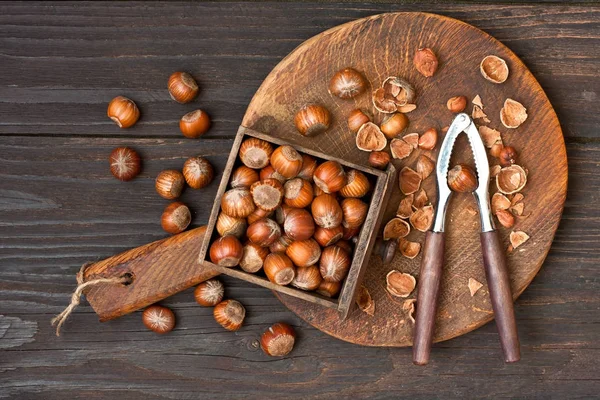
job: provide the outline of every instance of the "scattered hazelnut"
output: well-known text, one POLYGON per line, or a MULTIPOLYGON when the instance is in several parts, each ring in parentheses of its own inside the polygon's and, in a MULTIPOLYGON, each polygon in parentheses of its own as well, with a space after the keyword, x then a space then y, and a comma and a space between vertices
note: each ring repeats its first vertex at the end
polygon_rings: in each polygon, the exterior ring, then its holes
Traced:
POLYGON ((310 182, 302 178, 295 178, 286 182, 284 186, 284 201, 288 206, 296 208, 304 208, 310 205, 314 197, 313 188, 310 182))
POLYGON ((316 290, 317 293, 323 296, 327 297, 332 298, 338 295, 340 291, 342 286, 341 282, 331 282, 323 280, 322 280, 319 286, 316 290))
POLYGON ((188 158, 184 164, 183 169, 183 174, 186 181, 189 186, 194 189, 199 189, 207 186, 212 180, 214 176, 214 171, 212 166, 205 158, 198 156, 188 158))
POLYGON ((209 253, 211 262, 222 267, 232 267, 238 265, 239 262, 243 254, 243 247, 239 240, 234 235, 228 235, 219 238, 212 243, 209 253))
POLYGON ((454 113, 458 113, 463 112, 466 108, 467 104, 467 100, 466 96, 457 96, 450 98, 447 102, 447 109, 454 113))
POLYGON ((262 209, 257 207, 254 212, 247 217, 247 221, 249 225, 261 219, 271 217, 274 213, 274 211, 266 211, 262 209))
POLYGON ((499 222, 502 226, 506 228, 510 228, 514 226, 515 221, 515 217, 514 216, 510 211, 506 210, 497 210, 495 214, 499 222))
POLYGON ((433 51, 429 48, 420 48, 415 54, 413 61, 415 67, 419 73, 426 77, 432 77, 435 73, 438 67, 438 60, 436 56, 433 51))
POLYGON ((314 183, 326 193, 336 192, 343 188, 347 183, 347 177, 343 168, 339 162, 331 160, 323 163, 316 168, 313 178, 314 179, 314 183))
POLYGON ((261 169, 260 172, 259 177, 260 175, 260 180, 270 179, 270 178, 278 180, 279 182, 283 184, 285 183, 287 179, 276 171, 275 170, 272 165, 267 165, 267 166, 261 169))
POLYGON ((331 119, 329 111, 325 108, 319 105, 313 104, 307 104, 296 113, 294 121, 296 127, 301 135, 311 137, 323 133, 329 128, 331 119))
POLYGON ((503 125, 507 128, 518 128, 527 118, 527 114, 526 109, 521 103, 509 98, 505 100, 504 105, 500 112, 500 118, 503 125))
POLYGON ((408 118, 405 114, 401 113, 394 113, 387 115, 381 124, 380 128, 382 132, 388 139, 392 139, 396 137, 402 133, 408 126, 409 122, 408 118))
POLYGON ((317 225, 324 228, 334 228, 338 226, 342 223, 343 215, 343 211, 335 197, 329 194, 323 194, 314 198, 312 205, 311 206, 312 215, 317 225))
POLYGON ((218 232, 221 236, 232 235, 236 236, 238 239, 243 237, 246 233, 247 225, 246 220, 242 218, 231 217, 223 212, 221 212, 218 217, 216 224, 216 228, 218 232))
POLYGON ((259 180, 259 174, 255 170, 243 165, 234 170, 231 176, 230 184, 232 188, 244 188, 249 189, 251 185, 259 180))
POLYGON ((307 240, 312 237, 315 231, 315 224, 312 215, 304 209, 296 208, 292 208, 286 216, 283 228, 286 235, 291 239, 297 241, 307 240))
POLYGON ((175 202, 168 205, 163 212, 161 219, 161 227, 168 233, 173 234, 177 234, 184 231, 189 225, 191 221, 191 213, 188 207, 183 202, 175 202))
POLYGON ((269 245, 269 251, 272 253, 276 253, 281 252, 285 253, 286 250, 293 241, 292 239, 285 235, 282 235, 279 239, 274 242, 270 247, 269 245))
POLYGON ((509 70, 507 65, 505 61, 501 58, 493 55, 489 55, 482 60, 480 64, 480 71, 483 77, 487 80, 491 82, 499 84, 505 82, 507 79, 509 74, 509 70))
POLYGON ((183 72, 175 72, 169 77, 168 84, 168 88, 171 98, 175 101, 182 104, 192 101, 197 95, 199 91, 198 85, 194 79, 189 73, 183 72))
POLYGON ((390 161, 390 156, 387 152, 379 151, 373 151, 369 156, 369 163, 372 167, 384 170, 386 168, 390 161))
POLYGON ((474 191, 477 187, 478 183, 476 174, 474 170, 467 165, 463 164, 458 164, 450 170, 447 177, 448 183, 450 189, 456 192, 470 192, 474 191))
POLYGON ((287 248, 285 253, 297 267, 307 267, 315 264, 318 262, 321 255, 321 248, 315 240, 310 239, 292 242, 287 248))
POLYGON ((281 229, 278 224, 274 221, 268 218, 263 218, 249 225, 247 231, 247 236, 249 240, 253 243, 263 247, 267 247, 274 243, 281 235, 281 229))
POLYGON ((364 124, 371 121, 370 117, 361 110, 359 109, 354 109, 349 115, 347 120, 349 129, 353 132, 357 132, 364 124))
POLYGON ((405 237, 410 233, 410 226, 407 222, 400 218, 393 218, 384 226, 383 237, 384 240, 397 239, 405 237))
POLYGON ((216 321, 218 323, 224 328, 230 331, 236 331, 240 329, 244 320, 246 311, 243 305, 239 302, 235 300, 224 300, 215 306, 213 310, 213 314, 216 321))
POLYGON ((399 186, 403 194, 407 195, 417 192, 420 186, 422 179, 421 174, 420 174, 409 167, 403 167, 399 174, 399 186))
POLYGON ((261 336, 261 347, 267 355, 275 357, 284 356, 291 352, 294 346, 296 336, 292 327, 284 323, 276 323, 267 329, 261 336))
POLYGON ((419 148, 426 150, 432 150, 434 149, 437 142, 437 138, 438 136, 437 132, 435 128, 431 128, 427 130, 420 136, 418 144, 419 148))
POLYGON ((286 255, 282 253, 271 253, 264 259, 263 269, 270 282, 281 285, 287 285, 294 279, 296 271, 291 259, 286 255))
POLYGON ((346 68, 337 72, 332 78, 329 85, 329 93, 342 99, 349 99, 355 97, 360 94, 363 93, 367 85, 364 78, 359 72, 352 68, 346 68))
POLYGON ((515 149, 511 146, 504 146, 499 155, 499 162, 502 167, 507 167, 511 165, 516 163, 517 155, 517 153, 515 149))
POLYGON ((141 161, 137 152, 130 148, 126 147, 118 147, 113 150, 109 156, 110 170, 114 177, 122 181, 128 181, 133 179, 140 173, 141 167, 141 161))
POLYGON ((371 316, 373 316, 375 312, 375 303, 372 298, 367 288, 361 285, 359 289, 357 297, 356 302, 359 308, 362 311, 371 316))
POLYGON ((428 205, 423 207, 416 210, 411 216, 409 220, 412 226, 419 231, 426 232, 431 226, 433 222, 434 214, 434 209, 432 205, 428 205))
POLYGON ((216 305, 222 301, 224 294, 224 285, 220 280, 216 279, 210 279, 201 283, 195 288, 194 293, 194 297, 197 303, 203 306, 208 307, 212 307, 216 305))
POLYGON ((165 170, 160 172, 155 181, 155 187, 158 194, 162 197, 170 200, 178 198, 181 194, 185 184, 185 180, 183 174, 176 170, 165 170))
POLYGON ((269 253, 269 249, 250 242, 244 245, 243 250, 243 254, 240 260, 239 266, 246 272, 251 273, 255 273, 259 271, 263 266, 265 259, 269 253))
POLYGON ((271 156, 270 161, 274 169, 280 174, 287 179, 295 178, 302 169, 303 160, 301 155, 292 147, 288 145, 283 145, 275 149, 271 156))
POLYGON ((253 169, 260 169, 266 167, 269 163, 271 155, 273 151, 271 144, 263 140, 256 138, 248 138, 240 145, 239 156, 244 165, 253 169))
POLYGON ((317 168, 317 162, 315 158, 311 156, 306 154, 302 154, 302 168, 296 177, 304 179, 310 182, 312 182, 315 169, 317 168))
POLYGON ((175 325, 175 315, 169 308, 157 305, 152 305, 144 310, 142 314, 142 321, 147 328, 157 333, 162 334, 172 331, 175 325))
POLYGON ((270 178, 253 183, 250 188, 250 192, 254 203, 257 207, 266 211, 274 211, 282 203, 284 192, 283 185, 278 180, 270 178))
POLYGON ((351 262, 350 256, 348 252, 337 245, 329 246, 323 249, 319 263, 319 268, 324 281, 341 282, 346 276, 349 270, 351 262))
POLYGON ((211 122, 210 118, 206 112, 200 109, 188 113, 183 116, 180 120, 179 126, 182 133, 185 137, 194 139, 199 137, 206 133, 211 126, 211 122))
POLYGON ((362 225, 366 218, 369 207, 366 203, 356 198, 346 198, 341 202, 341 206, 343 214, 343 219, 342 226, 349 228, 356 228, 362 225))
POLYGON ((398 297, 405 298, 409 296, 416 287, 416 279, 411 275, 407 273, 402 273, 396 270, 392 270, 386 275, 387 291, 392 295, 398 297))
POLYGON ((343 197, 352 197, 359 198, 365 196, 369 192, 370 188, 370 182, 365 174, 355 169, 351 169, 347 174, 347 181, 346 185, 339 190, 339 194, 343 197))
POLYGON ((371 122, 367 122, 360 127, 356 136, 356 145, 360 150, 367 151, 380 151, 384 149, 387 143, 386 137, 377 125, 371 122))
POLYGON ((118 96, 111 100, 108 106, 107 115, 121 128, 128 128, 134 125, 138 121, 140 114, 138 107, 132 100, 122 96, 118 96))
POLYGON ((390 145, 390 149, 393 159, 403 159, 409 157, 414 147, 402 139, 397 138, 391 140, 390 145))
POLYGON ((341 225, 334 228, 328 228, 330 229, 319 227, 317 228, 314 234, 314 238, 320 246, 325 247, 332 245, 339 241, 343 236, 343 229, 341 225))
POLYGON ((227 190, 223 195, 221 201, 221 208, 224 213, 232 217, 239 218, 245 218, 254 212, 255 206, 249 189, 239 188, 227 190))
POLYGON ((314 265, 306 267, 300 267, 297 269, 295 278, 292 280, 291 285, 299 289, 307 291, 312 291, 318 288, 323 279, 320 273, 319 268, 314 265))

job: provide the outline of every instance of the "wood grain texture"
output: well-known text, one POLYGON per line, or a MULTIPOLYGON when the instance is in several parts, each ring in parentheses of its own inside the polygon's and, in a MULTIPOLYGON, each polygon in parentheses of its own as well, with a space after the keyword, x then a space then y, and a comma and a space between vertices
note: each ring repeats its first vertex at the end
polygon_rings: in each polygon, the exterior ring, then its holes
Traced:
MULTIPOLYGON (((484 32, 457 20, 426 13, 389 13, 354 21, 331 29, 306 41, 291 53, 270 73, 253 98, 244 117, 243 124, 305 146, 366 165, 370 153, 361 151, 355 145, 355 135, 347 127, 346 118, 355 107, 367 110, 378 124, 385 116, 374 108, 369 94, 391 75, 403 77, 415 87, 417 109, 407 115, 411 123, 406 131, 422 133, 432 126, 439 131, 452 122, 453 116, 446 108, 446 100, 452 96, 465 95, 470 99, 480 94, 492 127, 501 131, 504 142, 519 150, 519 163, 529 170, 528 183, 523 192, 529 216, 518 220, 514 228, 528 233, 534 239, 511 255, 508 261, 512 291, 515 298, 526 288, 540 268, 550 247, 561 216, 567 188, 567 162, 563 136, 556 114, 540 86, 524 64, 507 48, 484 32), (304 103, 320 103, 332 112, 333 123, 326 133, 310 138, 300 136, 293 125, 293 116, 304 103), (367 93, 350 100, 340 100, 327 92, 328 83, 337 70, 350 66, 361 71, 370 84, 367 93), (479 63, 488 54, 498 55, 508 62, 510 78, 501 85, 491 84, 480 75, 479 63), (527 107, 528 120, 517 129, 504 129, 498 116, 506 98, 515 98, 527 107), (431 47, 439 58, 440 66, 432 78, 422 77, 413 66, 413 54, 421 47, 431 47)), ((468 295, 467 279, 472 278, 486 284, 479 238, 479 218, 467 209, 475 203, 471 195, 463 194, 452 199, 448 208, 445 260, 435 334, 435 341, 445 340, 471 331, 492 319, 493 314, 487 288, 474 297, 468 295)), ((356 309, 349 316, 348 321, 341 321, 331 310, 310 305, 283 295, 277 295, 290 309, 316 327, 336 337, 358 344, 376 346, 406 346, 412 343, 413 326, 401 301, 388 294, 385 288, 385 277, 391 269, 409 273, 419 279, 420 256, 410 260, 399 255, 385 267, 379 258, 371 258, 364 281, 376 304, 375 316, 371 316, 356 309)), ((471 161, 472 153, 465 136, 461 135, 454 146, 452 164, 471 161)), ((404 166, 414 167, 419 154, 425 154, 436 161, 441 139, 434 151, 414 151, 407 159, 393 161, 399 171, 404 166)), ((402 195, 397 185, 384 213, 384 223, 394 217, 402 195)), ((435 176, 433 174, 422 183, 432 204, 436 204, 435 176)), ((407 239, 423 243, 424 233, 413 230, 407 239)), ((502 230, 502 241, 507 247, 509 230, 502 230)), ((408 298, 416 298, 415 292, 408 298)))
MULTIPOLYGON (((0 263, 0 398, 57 400, 102 398, 193 399, 286 397, 291 398, 465 398, 590 399, 600 391, 597 368, 600 329, 598 263, 600 258, 599 193, 600 189, 600 115, 595 111, 600 87, 600 6, 459 4, 171 3, 1 3, 0 11, 0 263), (74 276, 84 262, 98 260, 165 237, 158 220, 167 202, 154 194, 153 179, 163 168, 181 168, 187 155, 204 154, 220 173, 249 100, 270 70, 302 41, 340 23, 377 13, 400 10, 437 12, 462 19, 490 33, 511 48, 535 74, 554 105, 566 136, 569 165, 569 190, 563 217, 544 267, 514 305, 523 349, 521 363, 503 366, 493 322, 461 337, 433 345, 436 356, 426 369, 411 366, 410 348, 366 348, 330 338, 289 312, 268 290, 223 276, 228 297, 240 300, 248 310, 245 326, 237 333, 225 332, 214 322, 211 309, 197 306, 191 289, 160 302, 176 311, 178 325, 170 335, 159 337, 143 328, 139 312, 101 324, 91 307, 82 304, 65 325, 62 337, 57 339, 48 321, 64 308, 75 285, 74 276), (284 359, 267 358, 257 347, 260 333, 275 321, 289 322, 300 335, 294 351, 284 359), (145 162, 142 176, 126 185, 114 180, 108 172, 106 159, 112 147, 129 144, 139 150, 145 162), (133 131, 120 131, 105 118, 107 100, 117 94, 135 95, 145 115, 133 131), (182 107, 171 102, 165 89, 166 78, 175 69, 189 69, 199 79, 204 91, 197 102, 182 107), (216 121, 208 137, 198 141, 182 140, 176 125, 179 116, 199 106, 208 108, 216 121)), ((183 198, 193 211, 193 227, 206 224, 217 183, 202 191, 185 191, 183 198)))

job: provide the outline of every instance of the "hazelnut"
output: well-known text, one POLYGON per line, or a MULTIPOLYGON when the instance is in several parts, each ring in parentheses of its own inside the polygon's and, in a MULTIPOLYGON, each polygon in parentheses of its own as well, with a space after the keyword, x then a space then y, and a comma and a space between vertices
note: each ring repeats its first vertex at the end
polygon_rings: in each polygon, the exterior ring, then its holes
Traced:
POLYGON ((282 253, 271 253, 264 259, 263 269, 270 282, 281 285, 287 285, 294 279, 296 272, 294 265, 288 256, 282 253))
POLYGON ((510 228, 514 226, 515 221, 515 217, 514 216, 510 211, 506 210, 497 210, 495 214, 499 222, 502 226, 506 228, 510 228))
POLYGON ((391 140, 390 145, 390 149, 393 159, 403 159, 409 157, 412 152, 413 146, 402 139, 397 138, 391 140))
POLYGON ((236 331, 240 329, 245 318, 246 311, 243 305, 239 302, 235 300, 224 300, 215 306, 213 310, 213 314, 216 321, 218 323, 227 330, 232 331, 236 331))
POLYGON ((405 237, 409 234, 410 230, 410 226, 407 222, 400 218, 393 218, 384 226, 383 237, 384 240, 388 240, 393 239, 393 240, 405 237))
POLYGON ((343 168, 339 162, 331 160, 323 163, 316 168, 313 178, 314 179, 314 183, 326 193, 336 192, 343 188, 347 183, 347 177, 343 168))
POLYGON ((454 113, 458 113, 463 112, 466 108, 467 104, 467 100, 466 96, 457 96, 450 98, 447 102, 447 109, 454 113))
POLYGON ((436 56, 433 51, 429 48, 420 48, 415 54, 413 61, 415 67, 419 73, 426 77, 432 77, 435 73, 438 67, 438 60, 436 56))
POLYGON ((165 170, 160 172, 155 181, 155 187, 158 194, 162 197, 166 199, 170 200, 178 198, 181 194, 184 187, 185 181, 184 177, 182 173, 176 170, 165 170))
POLYGON ((256 138, 249 138, 244 140, 240 146, 239 152, 239 156, 244 165, 253 169, 260 169, 266 167, 269 163, 271 155, 273 152, 273 148, 269 142, 256 138))
POLYGON ((338 246, 335 245, 329 246, 323 249, 319 263, 319 268, 324 281, 341 282, 346 276, 350 268, 351 261, 349 253, 345 250, 338 246))
POLYGON ((212 165, 203 157, 198 156, 188 158, 184 164, 183 169, 183 175, 188 185, 194 189, 199 189, 207 186, 212 180, 214 176, 214 171, 212 165))
POLYGON ((322 194, 314 199, 311 205, 311 211, 316 224, 321 227, 326 228, 334 228, 338 226, 342 223, 343 215, 343 211, 335 197, 329 194, 322 194))
POLYGON ((299 289, 307 291, 311 291, 317 289, 322 281, 323 280, 320 273, 319 268, 314 265, 306 267, 300 267, 297 269, 295 278, 292 280, 291 285, 299 289))
POLYGON ((316 104, 308 104, 303 107, 296 113, 294 121, 296 127, 300 134, 304 136, 315 136, 326 131, 329 128, 331 119, 329 111, 325 108, 316 104))
POLYGON ((257 207, 254 212, 247 217, 247 221, 249 225, 261 219, 271 217, 274 213, 274 211, 266 211, 262 209, 257 207))
POLYGON ((487 80, 491 82, 499 84, 505 82, 507 79, 509 74, 509 70, 507 65, 505 61, 501 58, 493 55, 489 55, 482 60, 480 64, 480 71, 483 77, 487 80))
POLYGON ((177 102, 183 104, 192 101, 197 95, 199 91, 198 85, 194 79, 189 73, 183 72, 175 72, 169 77, 168 84, 168 90, 172 99, 177 102))
POLYGON ((247 231, 247 236, 249 240, 253 243, 263 247, 267 247, 274 243, 281 235, 281 229, 278 224, 274 221, 268 218, 263 218, 249 225, 247 231))
POLYGON ((432 150, 434 149, 437 142, 437 138, 438 136, 437 132, 435 128, 431 128, 427 130, 420 136, 418 144, 419 148, 426 150, 432 150))
POLYGON ((416 172, 420 175, 422 180, 424 180, 429 177, 435 168, 435 162, 425 155, 422 154, 418 157, 416 167, 416 172))
POLYGON ((138 121, 140 114, 138 107, 132 100, 122 96, 117 96, 109 102, 107 113, 108 117, 112 120, 121 128, 128 128, 134 125, 138 121))
POLYGON ((276 171, 275 170, 272 165, 267 165, 267 166, 261 169, 259 174, 260 180, 270 179, 274 179, 278 180, 281 184, 285 183, 287 179, 276 171))
POLYGON ((329 84, 329 93, 342 99, 350 99, 364 92, 367 85, 364 78, 359 72, 352 68, 346 68, 337 72, 332 78, 329 84))
POLYGON ((298 241, 306 240, 312 237, 315 231, 315 224, 312 215, 304 209, 295 208, 290 210, 285 219, 283 228, 285 233, 290 239, 298 241))
POLYGON ((291 352, 294 346, 296 336, 292 327, 284 323, 276 323, 267 329, 261 336, 261 347, 267 355, 275 357, 284 356, 291 352))
MULTIPOLYGON (((322 194, 325 194, 325 192, 319 187, 315 184, 313 182, 313 191, 314 197, 316 197, 322 194)), ((331 194, 333 195, 337 194, 335 192, 331 194)))
POLYGON ((355 109, 349 114, 347 122, 349 127, 350 131, 355 133, 366 123, 371 121, 370 117, 360 109, 355 109))
POLYGON ((232 188, 244 188, 249 189, 251 185, 259 180, 259 174, 255 170, 243 165, 234 170, 231 176, 230 184, 232 188))
POLYGON ((522 104, 512 99, 509 98, 505 100, 504 105, 500 112, 500 118, 502 123, 506 128, 510 128, 514 129, 519 127, 527 118, 527 114, 526 109, 522 104))
POLYGON ((478 183, 476 174, 474 170, 467 165, 463 164, 458 164, 449 171, 447 178, 450 189, 456 192, 470 192, 474 191, 477 187, 478 183))
POLYGON ((199 137, 206 133, 211 126, 211 122, 210 118, 206 112, 202 110, 198 109, 198 110, 193 111, 186 114, 181 118, 179 124, 180 130, 185 137, 194 139, 199 137))
POLYGON ((315 169, 317 168, 317 163, 316 159, 311 156, 306 154, 302 154, 302 168, 296 177, 312 182, 315 169))
POLYGON ((240 218, 231 217, 223 212, 221 212, 218 217, 216 223, 216 228, 218 232, 221 236, 232 235, 236 236, 237 238, 241 238, 245 235, 247 227, 246 219, 240 218))
POLYGON ((347 184, 338 191, 342 197, 363 197, 369 192, 370 188, 370 182, 365 174, 355 169, 351 169, 347 174, 347 184))
POLYGON ((392 139, 396 137, 402 133, 408 126, 409 122, 408 118, 405 114, 401 113, 394 113, 385 117, 385 118, 381 124, 380 128, 382 132, 388 139, 392 139))
POLYGON ((411 216, 409 220, 412 226, 419 231, 426 232, 431 226, 433 222, 434 215, 434 211, 433 206, 429 205, 423 207, 416 210, 411 216))
POLYGON ((169 308, 157 305, 152 305, 144 310, 142 314, 142 321, 147 328, 157 333, 162 334, 172 331, 175 325, 175 315, 169 308))
POLYGON ((122 181, 128 181, 133 179, 140 173, 141 167, 141 161, 137 152, 130 148, 126 147, 118 147, 113 150, 109 156, 110 170, 114 177, 122 181))
POLYGON ((341 225, 334 228, 328 228, 330 229, 319 227, 317 228, 314 234, 314 238, 320 246, 325 247, 332 245, 339 241, 343 236, 343 229, 341 225))
POLYGON ((224 285, 220 280, 216 279, 210 279, 201 283, 195 288, 194 293, 194 297, 197 303, 203 306, 208 307, 212 307, 216 305, 222 301, 224 294, 224 285))
POLYGON ((222 267, 232 267, 238 265, 239 262, 243 254, 243 247, 239 240, 234 235, 228 235, 219 238, 212 243, 209 253, 211 262, 222 267))
POLYGON ((361 310, 369 315, 373 316, 375 312, 375 303, 372 298, 367 288, 361 285, 359 289, 358 294, 356 300, 357 305, 361 310))
POLYGON ((504 194, 513 194, 518 192, 522 190, 526 184, 527 180, 527 175, 523 168, 516 164, 514 164, 508 167, 502 168, 496 177, 496 184, 500 192, 504 194))
POLYGON ((281 206, 277 208, 275 212, 276 220, 280 225, 283 225, 288 214, 293 208, 285 204, 282 204, 281 206))
POLYGON ((406 298, 412 293, 416 286, 416 279, 411 275, 407 273, 402 273, 396 270, 392 270, 386 275, 387 291, 392 295, 397 297, 406 298))
POLYGON ((292 239, 285 235, 282 235, 279 239, 274 242, 270 247, 269 245, 269 251, 272 253, 276 253, 281 252, 285 253, 286 250, 293 241, 292 239))
POLYGON ((354 228, 359 227, 362 225, 366 218, 369 207, 366 203, 356 198, 347 198, 342 201, 341 206, 343 214, 343 226, 350 228, 354 228))
POLYGON ((292 147, 288 145, 283 145, 275 149, 271 156, 270 161, 274 169, 280 174, 287 179, 295 178, 302 169, 303 160, 301 155, 292 147))
POLYGON ((316 290, 317 293, 323 296, 327 297, 332 298, 338 295, 340 291, 342 286, 341 282, 331 282, 323 280, 322 280, 319 286, 316 290))
POLYGON ((292 242, 287 248, 285 253, 297 267, 307 267, 315 264, 318 262, 321 255, 321 249, 317 242, 311 238, 307 240, 297 241, 292 242))
POLYGON ((422 179, 421 174, 415 171, 408 167, 403 167, 399 174, 399 185, 400 189, 403 194, 408 195, 417 192, 420 186, 422 179))
MULTIPOLYGON (((351 255, 352 253, 352 246, 348 240, 341 240, 339 241, 334 245, 340 248, 348 253, 348 255, 351 255)), ((355 240, 356 240, 355 236, 350 239, 355 240)))
POLYGON ((515 149, 511 146, 504 146, 499 155, 499 162, 502 167, 507 167, 511 165, 516 163, 517 155, 517 153, 515 149))
POLYGON ((286 182, 284 186, 284 201, 288 206, 298 208, 304 208, 310 205, 314 197, 313 188, 310 182, 301 178, 295 178, 286 182))
POLYGON ((250 191, 253 202, 257 207, 266 211, 274 211, 281 204, 284 193, 284 189, 282 185, 278 180, 271 178, 256 182, 250 186, 250 191))
POLYGON ((223 195, 221 201, 221 208, 224 213, 232 217, 241 218, 245 218, 252 214, 256 208, 249 190, 241 188, 227 190, 223 195))
POLYGON ((184 231, 189 225, 191 221, 191 214, 189 209, 183 202, 175 202, 168 205, 163 212, 161 219, 161 227, 168 233, 173 234, 177 234, 184 231))
POLYGON ((367 122, 361 126, 356 136, 356 145, 360 150, 367 151, 380 151, 384 149, 387 143, 386 137, 383 133, 378 126, 371 122, 367 122))
POLYGON ((251 273, 255 273, 259 271, 263 266, 265 259, 269 253, 269 249, 250 242, 244 245, 243 250, 243 254, 240 260, 239 266, 246 272, 251 273))
POLYGON ((369 163, 372 167, 384 170, 388 165, 390 161, 391 157, 390 156, 387 152, 381 151, 373 151, 369 156, 369 163))

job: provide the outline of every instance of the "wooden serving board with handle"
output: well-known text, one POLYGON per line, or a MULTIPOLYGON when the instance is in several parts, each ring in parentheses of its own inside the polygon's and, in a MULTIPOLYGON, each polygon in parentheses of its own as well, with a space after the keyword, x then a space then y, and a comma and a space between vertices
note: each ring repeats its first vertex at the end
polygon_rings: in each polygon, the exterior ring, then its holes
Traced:
MULTIPOLYGON (((417 109, 409 114, 410 124, 407 132, 421 133, 431 127, 440 130, 451 122, 453 116, 446 108, 446 99, 458 95, 481 96, 491 127, 501 131, 504 142, 519 150, 519 164, 529 171, 525 195, 525 217, 518 218, 514 229, 528 233, 532 239, 507 256, 514 299, 523 292, 539 270, 550 248, 564 206, 567 184, 567 160, 562 132, 554 110, 537 81, 515 54, 489 35, 463 22, 437 15, 422 13, 395 13, 379 15, 351 22, 331 29, 306 41, 280 62, 266 79, 250 103, 242 125, 308 148, 367 166, 368 154, 356 149, 354 135, 347 129, 346 118, 352 109, 361 108, 372 113, 376 123, 384 117, 372 107, 370 92, 391 75, 403 77, 414 85, 417 92, 417 109), (320 103, 332 111, 333 123, 328 132, 313 138, 304 138, 295 131, 293 116, 302 105, 313 102, 320 103), (336 71, 345 67, 352 67, 362 72, 371 84, 366 93, 350 101, 335 98, 327 92, 329 80, 336 71), (488 54, 500 56, 509 64, 510 76, 505 83, 497 85, 483 79, 479 72, 479 62, 488 54), (528 119, 521 127, 509 131, 500 124, 499 113, 505 98, 514 98, 528 109, 528 119), (431 47, 439 57, 440 65, 433 78, 424 78, 411 66, 414 53, 419 47, 431 47)), ((127 252, 91 266, 86 275, 111 274, 110 270, 134 270, 134 281, 129 287, 113 288, 108 286, 92 289, 86 296, 102 320, 110 319, 155 302, 212 276, 216 273, 195 263, 203 231, 198 229, 127 252)), ((445 340, 471 331, 493 319, 479 242, 479 220, 474 199, 468 194, 456 194, 448 209, 445 259, 436 326, 435 341, 445 340), (469 277, 484 284, 474 296, 470 295, 468 285, 469 277)), ((386 290, 385 275, 392 269, 410 273, 418 279, 421 255, 411 260, 398 254, 390 265, 383 266, 377 257, 372 256, 363 281, 375 301, 375 316, 370 316, 356 309, 342 323, 336 311, 281 294, 275 293, 287 307, 316 328, 345 341, 368 346, 407 346, 411 344, 413 327, 402 299, 391 296, 386 290)), ((471 161, 471 151, 462 137, 457 143, 453 163, 471 161)), ((416 151, 407 159, 394 162, 396 167, 414 166, 418 154, 427 154, 435 161, 439 145, 433 152, 416 151)), ((397 187, 388 205, 383 223, 393 217, 402 196, 397 187)), ((422 182, 431 202, 435 204, 435 180, 431 177, 422 182)), ((413 230, 407 239, 423 243, 424 234, 413 230)), ((500 228, 500 236, 504 245, 508 246, 509 230, 500 228)), ((417 298, 414 291, 408 299, 417 298)))

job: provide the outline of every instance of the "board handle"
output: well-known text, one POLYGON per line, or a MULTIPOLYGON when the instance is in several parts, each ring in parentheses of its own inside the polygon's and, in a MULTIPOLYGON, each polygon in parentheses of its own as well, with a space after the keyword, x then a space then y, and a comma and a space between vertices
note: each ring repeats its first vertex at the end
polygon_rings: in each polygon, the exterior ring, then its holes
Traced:
POLYGON ((483 258, 485 270, 491 301, 495 316, 496 323, 504 356, 504 360, 508 363, 515 362, 520 360, 520 346, 514 313, 513 299, 511 291, 510 282, 504 251, 499 240, 497 231, 481 232, 481 241, 483 258))
POLYGON ((434 330, 438 296, 440 287, 444 254, 445 236, 443 232, 436 232, 428 231, 425 240, 418 285, 417 302, 417 308, 413 344, 413 363, 417 365, 425 365, 429 362, 430 353, 434 330))

